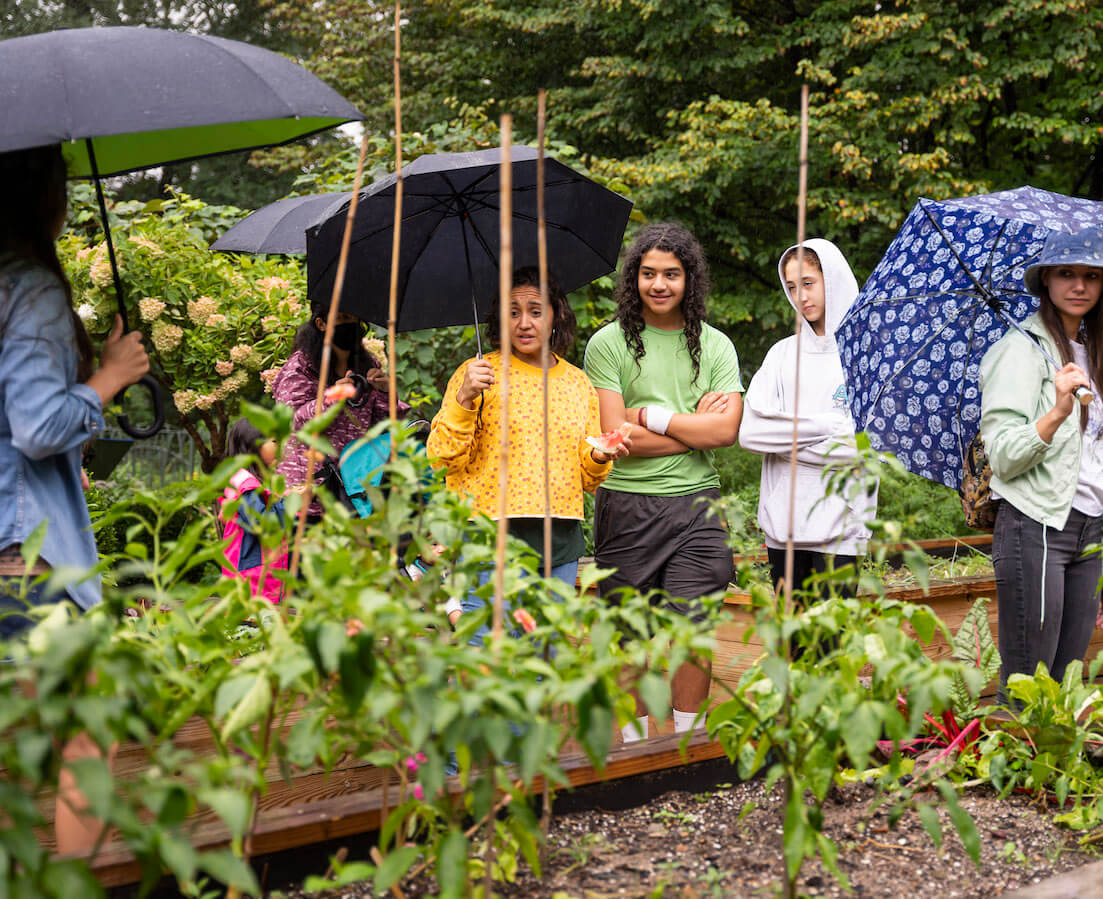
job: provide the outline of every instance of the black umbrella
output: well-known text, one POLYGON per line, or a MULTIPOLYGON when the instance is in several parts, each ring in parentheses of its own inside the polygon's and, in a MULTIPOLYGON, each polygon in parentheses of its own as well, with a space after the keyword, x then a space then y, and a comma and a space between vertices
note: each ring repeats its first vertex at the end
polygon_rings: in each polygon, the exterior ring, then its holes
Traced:
MULTIPOLYGON (((486 301, 480 310, 478 297, 497 297, 498 280, 500 148, 474 152, 421 156, 403 169, 403 218, 398 280, 397 330, 404 331, 480 322, 495 304, 486 301)), ((567 293, 615 269, 632 202, 555 160, 546 160, 545 194, 549 269, 567 293)), ((382 324, 387 321, 396 178, 392 174, 362 189, 355 218, 340 308, 366 321, 382 324)), ((537 264, 537 234, 536 149, 520 146, 512 149, 513 257, 517 267, 537 264)), ((308 296, 326 298, 332 291, 348 205, 347 199, 337 212, 307 231, 308 296)))
POLYGON ((230 228, 211 246, 212 250, 221 251, 266 254, 306 254, 306 229, 336 212, 350 199, 348 192, 335 192, 286 198, 267 205, 255 211, 230 228))
MULTIPOLYGON (((95 181, 120 311, 125 325, 127 319, 100 181, 100 177, 217 154, 284 143, 362 117, 354 107, 309 72, 277 54, 236 41, 183 32, 133 27, 113 27, 64 30, 0 41, 0 153, 61 142, 72 177, 90 177, 95 181)), ((120 425, 134 436, 152 436, 160 427, 159 421, 150 429, 134 429, 121 416, 120 425)), ((152 378, 144 381, 159 396, 152 378)))

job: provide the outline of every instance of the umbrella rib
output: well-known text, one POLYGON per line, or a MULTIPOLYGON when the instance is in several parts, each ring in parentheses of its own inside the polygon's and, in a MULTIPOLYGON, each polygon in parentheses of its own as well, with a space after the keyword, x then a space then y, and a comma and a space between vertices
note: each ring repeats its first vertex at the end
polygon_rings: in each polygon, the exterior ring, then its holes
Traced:
POLYGON ((865 305, 881 304, 886 305, 915 300, 932 299, 945 296, 977 297, 977 293, 971 289, 961 288, 950 290, 943 290, 932 292, 894 297, 873 298, 865 302, 865 305))
MULTIPOLYGON (((561 233, 567 234, 575 238, 606 264, 615 265, 617 259, 610 260, 606 258, 598 247, 577 232, 557 222, 549 220, 545 225, 561 233)), ((464 196, 464 201, 478 205, 480 211, 488 211, 497 210, 497 205, 487 201, 484 197, 497 197, 496 193, 486 193, 473 197, 464 196)), ((527 213, 520 212, 515 209, 513 213, 513 218, 519 221, 532 224, 538 223, 536 217, 527 213)), ((568 185, 576 182, 563 179, 558 183, 568 185)), ((529 188, 518 188, 515 193, 529 190, 529 188)))
POLYGON ((994 240, 985 265, 981 275, 982 280, 986 279, 990 290, 992 289, 992 274, 994 258, 996 250, 1007 227, 1008 221, 1005 219, 1001 224, 994 240))

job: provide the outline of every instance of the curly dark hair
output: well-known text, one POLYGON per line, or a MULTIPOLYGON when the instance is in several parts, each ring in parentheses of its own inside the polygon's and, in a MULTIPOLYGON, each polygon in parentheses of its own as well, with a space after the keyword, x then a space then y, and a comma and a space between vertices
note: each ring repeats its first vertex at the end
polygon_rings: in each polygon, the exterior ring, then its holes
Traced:
POLYGON ((72 306, 72 291, 56 252, 54 230, 59 220, 64 216, 67 204, 66 165, 59 143, 0 154, 0 177, 5 186, 5 201, 0 206, 0 254, 8 253, 33 262, 48 270, 58 278, 68 301, 78 356, 78 380, 82 382, 90 377, 94 368, 94 352, 88 333, 72 306))
MULTIPOLYGON (((552 313, 552 329, 549 342, 551 351, 562 357, 575 341, 577 324, 576 319, 565 294, 549 270, 548 275, 548 291, 549 303, 552 313)), ((522 287, 532 287, 539 290, 540 284, 538 267, 527 266, 515 270, 512 278, 511 289, 522 287)), ((494 347, 499 347, 501 343, 499 316, 496 309, 489 319, 487 332, 489 340, 494 347)))
POLYGON ((684 268, 686 281, 681 308, 684 319, 683 331, 692 362, 695 383, 700 375, 701 332, 703 323, 707 322, 706 298, 710 288, 710 279, 707 260, 700 244, 691 232, 680 224, 671 222, 648 225, 639 232, 625 256, 614 293, 617 309, 616 315, 638 368, 645 353, 642 337, 644 327, 643 302, 638 289, 639 273, 643 256, 654 249, 674 254, 684 268))

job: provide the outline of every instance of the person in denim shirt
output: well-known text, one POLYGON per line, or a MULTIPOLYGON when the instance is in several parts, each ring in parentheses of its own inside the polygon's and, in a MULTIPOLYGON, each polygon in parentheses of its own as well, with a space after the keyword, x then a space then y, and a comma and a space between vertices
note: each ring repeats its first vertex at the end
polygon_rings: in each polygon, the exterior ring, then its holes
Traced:
MULTIPOLYGON (((70 288, 53 245, 63 226, 66 209, 65 164, 58 145, 0 154, 0 179, 5 186, 5 203, 0 209, 0 499, 0 594, 5 571, 23 570, 18 548, 44 520, 48 522, 40 554, 40 567, 92 568, 98 560, 82 486, 81 446, 104 428, 103 408, 118 391, 138 380, 148 369, 148 358, 136 331, 123 336, 120 318, 105 342, 99 368, 95 367, 91 342, 73 307, 70 288)), ((98 575, 65 584, 65 593, 82 611, 98 603, 101 595, 98 575)), ((0 619, 0 636, 11 636, 29 625, 26 617, 8 614, 0 619)), ((47 599, 40 590, 34 600, 47 599)))

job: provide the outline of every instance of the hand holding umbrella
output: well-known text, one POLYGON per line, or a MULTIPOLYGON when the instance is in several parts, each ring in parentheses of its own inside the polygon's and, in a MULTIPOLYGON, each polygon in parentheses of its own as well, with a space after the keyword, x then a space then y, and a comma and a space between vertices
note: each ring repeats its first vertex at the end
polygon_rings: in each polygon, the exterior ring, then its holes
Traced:
POLYGON ((115 322, 103 345, 99 369, 85 382, 99 394, 105 408, 112 398, 122 393, 128 386, 141 380, 149 371, 149 357, 141 341, 141 334, 136 331, 124 332, 124 323, 121 315, 116 315, 115 322))
MULTIPOLYGON (((944 201, 919 200, 865 285, 836 333, 847 382, 848 397, 856 428, 867 433, 874 449, 892 451, 909 471, 959 490, 966 451, 978 432, 980 419, 979 362, 990 347, 1038 308, 1038 299, 1024 286, 1024 270, 1037 260, 1049 234, 1103 226, 1103 204, 1028 187, 944 201)), ((1058 371, 1062 366, 1031 339, 1032 343, 1058 371)), ((1079 399, 1090 403, 1090 393, 1081 393, 1079 399)))
MULTIPOLYGON (((217 154, 281 144, 362 117, 357 110, 309 72, 277 54, 236 41, 155 28, 115 27, 68 29, 0 41, 0 147, 0 153, 61 143, 72 177, 91 177, 95 184, 124 330, 127 315, 100 182, 101 177, 217 154)), ((163 408, 150 428, 135 428, 120 417, 120 425, 133 436, 153 436, 163 423, 163 408)), ((157 383, 146 376, 157 403, 157 383)))

